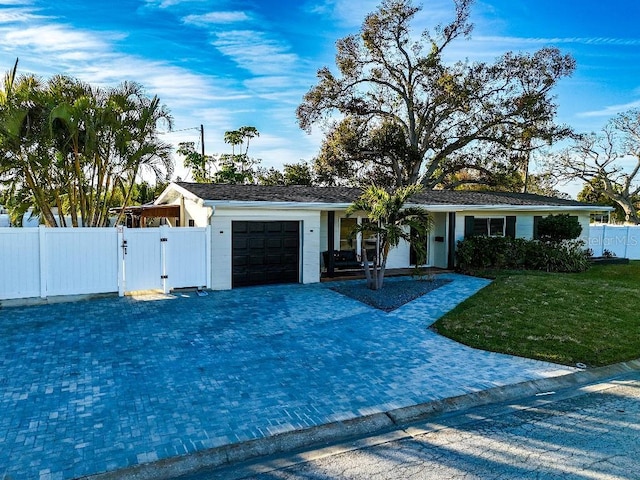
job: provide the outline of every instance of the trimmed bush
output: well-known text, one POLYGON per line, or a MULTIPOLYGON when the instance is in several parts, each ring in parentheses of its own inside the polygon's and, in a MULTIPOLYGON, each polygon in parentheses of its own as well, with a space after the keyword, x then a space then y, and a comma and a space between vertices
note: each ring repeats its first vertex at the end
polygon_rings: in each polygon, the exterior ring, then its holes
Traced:
POLYGON ((459 269, 465 272, 486 269, 515 269, 524 268, 525 261, 526 245, 527 240, 521 239, 514 239, 507 237, 474 236, 458 242, 456 251, 459 269))
POLYGON ((585 271, 590 267, 588 254, 584 250, 585 242, 578 240, 572 240, 561 242, 545 242, 536 240, 528 241, 528 247, 525 262, 525 268, 531 270, 540 270, 550 272, 560 272, 575 273, 585 271))
POLYGON ((539 270, 551 272, 579 272, 587 270, 589 266, 588 258, 583 249, 584 242, 580 241, 549 242, 506 237, 473 236, 458 242, 456 252, 458 264, 458 269, 464 273, 472 273, 483 270, 492 269, 522 269, 539 270))
POLYGON ((538 227, 538 235, 541 241, 560 242, 566 240, 573 240, 580 236, 582 231, 582 227, 579 222, 578 217, 567 214, 560 214, 556 215, 550 215, 539 220, 538 227))

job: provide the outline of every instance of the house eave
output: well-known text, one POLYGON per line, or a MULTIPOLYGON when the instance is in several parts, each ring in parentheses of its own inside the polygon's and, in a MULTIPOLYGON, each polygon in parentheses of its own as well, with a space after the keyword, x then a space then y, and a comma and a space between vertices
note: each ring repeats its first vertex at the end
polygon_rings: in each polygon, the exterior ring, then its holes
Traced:
POLYGON ((568 211, 601 212, 616 210, 612 207, 592 205, 523 205, 459 205, 455 204, 441 205, 410 204, 406 206, 415 207, 421 207, 432 212, 444 212, 487 211, 531 212, 542 211, 559 212, 568 211))
POLYGON ((257 209, 283 209, 306 210, 340 210, 347 209, 352 203, 307 202, 283 202, 273 201, 269 202, 265 201, 234 201, 212 200, 204 200, 203 205, 216 208, 244 208, 249 207, 257 209))
POLYGON ((188 190, 173 182, 171 182, 154 202, 155 205, 159 205, 173 201, 181 196, 197 203, 202 203, 202 199, 188 190))
MULTIPOLYGON (((407 204, 407 207, 420 207, 432 212, 496 211, 523 212, 533 212, 537 211, 554 212, 572 211, 601 212, 614 211, 614 207, 590 205, 471 205, 448 204, 444 205, 414 204, 407 204)), ((217 208, 240 208, 273 209, 312 210, 346 210, 352 203, 308 202, 250 201, 204 200, 202 205, 217 208)))

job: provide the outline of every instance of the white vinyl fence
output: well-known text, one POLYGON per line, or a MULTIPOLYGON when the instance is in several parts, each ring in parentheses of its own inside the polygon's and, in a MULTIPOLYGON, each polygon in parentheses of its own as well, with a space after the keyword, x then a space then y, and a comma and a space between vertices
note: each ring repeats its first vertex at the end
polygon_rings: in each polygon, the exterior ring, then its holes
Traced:
POLYGON ((117 292, 121 295, 132 291, 158 289, 167 292, 175 288, 210 286, 210 239, 209 228, 172 228, 166 227, 142 229, 90 228, 51 228, 41 227, 36 229, 18 228, 0 228, 0 300, 39 297, 117 292))
POLYGON ((616 256, 622 258, 628 258, 632 260, 640 260, 640 225, 633 225, 629 226, 623 225, 604 225, 590 225, 589 234, 588 247, 592 250, 594 256, 602 256, 607 251, 616 256))

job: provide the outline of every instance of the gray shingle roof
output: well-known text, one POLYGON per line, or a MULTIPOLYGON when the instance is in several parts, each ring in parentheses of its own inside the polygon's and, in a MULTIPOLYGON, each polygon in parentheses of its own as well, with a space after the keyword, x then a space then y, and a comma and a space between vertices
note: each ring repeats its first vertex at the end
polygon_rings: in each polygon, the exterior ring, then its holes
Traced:
POLYGON ((279 186, 248 185, 207 184, 183 182, 176 183, 204 200, 233 201, 246 201, 317 203, 352 203, 360 194, 360 190, 356 188, 338 187, 279 186))
MULTIPOLYGON (((278 186, 247 185, 204 184, 185 182, 175 182, 180 186, 203 200, 218 201, 265 202, 325 203, 348 204, 357 199, 361 192, 359 188, 338 187, 278 186)), ((596 205, 577 201, 537 195, 506 192, 487 192, 473 191, 425 190, 411 200, 416 203, 426 205, 476 205, 480 206, 497 205, 526 206, 576 206, 583 207, 596 205)))

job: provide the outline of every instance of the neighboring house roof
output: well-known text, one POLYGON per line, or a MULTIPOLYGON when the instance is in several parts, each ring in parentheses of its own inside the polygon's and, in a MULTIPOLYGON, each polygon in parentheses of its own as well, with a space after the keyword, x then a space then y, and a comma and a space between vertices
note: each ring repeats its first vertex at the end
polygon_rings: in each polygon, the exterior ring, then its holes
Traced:
MULTIPOLYGON (((185 191, 209 204, 217 205, 226 204, 265 203, 271 205, 283 203, 287 204, 306 205, 321 204, 334 206, 340 208, 352 203, 361 195, 360 188, 340 187, 278 186, 211 184, 180 182, 175 182, 179 189, 185 191)), ((553 207, 557 209, 585 209, 603 211, 609 208, 579 201, 529 194, 505 192, 491 192, 451 190, 426 190, 412 198, 411 204, 435 207, 468 207, 492 208, 505 207, 531 209, 553 207)))

